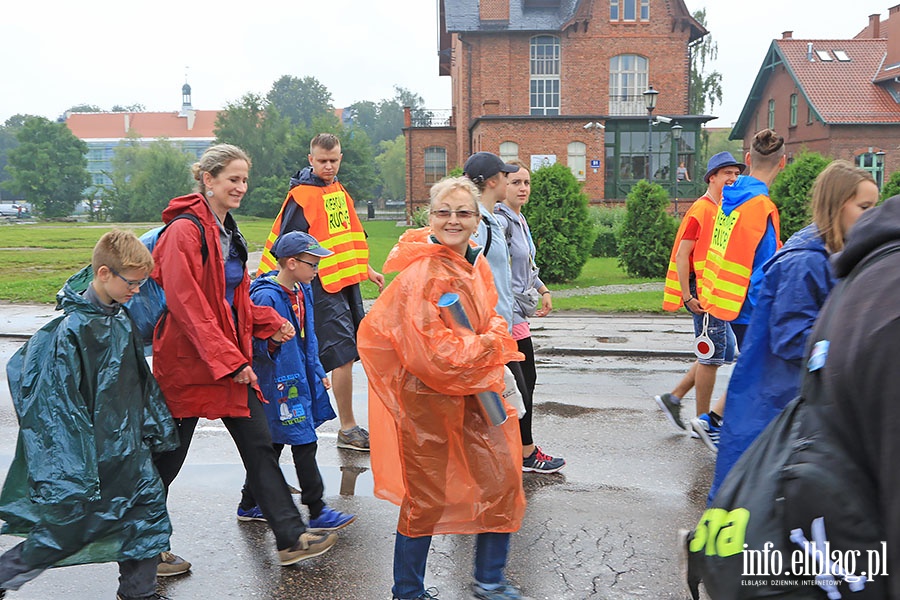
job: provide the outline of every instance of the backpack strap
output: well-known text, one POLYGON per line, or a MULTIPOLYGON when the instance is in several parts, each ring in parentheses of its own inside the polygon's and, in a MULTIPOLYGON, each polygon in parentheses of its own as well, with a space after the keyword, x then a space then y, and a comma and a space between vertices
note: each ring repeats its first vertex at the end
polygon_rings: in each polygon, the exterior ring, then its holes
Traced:
POLYGON ((487 240, 482 252, 485 257, 486 257, 492 242, 492 229, 490 221, 486 218, 485 214, 481 216, 482 221, 485 225, 487 230, 487 240))
POLYGON ((200 234, 202 263, 205 264, 208 258, 209 252, 207 241, 205 237, 205 229, 198 217, 190 213, 182 213, 173 218, 170 222, 163 227, 159 234, 160 237, 170 225, 180 219, 186 219, 192 221, 197 227, 200 234))

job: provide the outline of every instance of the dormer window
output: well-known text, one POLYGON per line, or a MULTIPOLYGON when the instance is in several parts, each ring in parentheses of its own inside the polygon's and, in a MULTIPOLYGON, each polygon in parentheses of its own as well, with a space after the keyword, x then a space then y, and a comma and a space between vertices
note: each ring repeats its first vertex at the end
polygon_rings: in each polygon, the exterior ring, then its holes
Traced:
POLYGON ((645 21, 649 21, 649 0, 610 0, 610 21, 621 21, 626 22, 645 21))

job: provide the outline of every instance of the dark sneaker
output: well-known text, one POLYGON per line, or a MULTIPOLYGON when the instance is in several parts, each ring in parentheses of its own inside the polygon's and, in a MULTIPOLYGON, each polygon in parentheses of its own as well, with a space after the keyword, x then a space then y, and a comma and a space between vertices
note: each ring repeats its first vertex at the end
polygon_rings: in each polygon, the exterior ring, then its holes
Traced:
POLYGON ((691 420, 691 426, 693 431, 697 433, 699 437, 711 452, 717 454, 721 427, 713 425, 708 414, 705 413, 691 420))
POLYGON ((337 437, 337 447, 342 448, 366 452, 370 452, 369 441, 369 433, 360 426, 356 426, 347 431, 339 430, 337 437))
POLYGON ((318 556, 330 550, 337 540, 337 535, 333 533, 325 535, 321 535, 313 533, 307 531, 301 534, 296 544, 290 548, 278 551, 279 561, 282 566, 288 566, 304 560, 318 556))
POLYGON ((256 506, 246 510, 242 509, 239 505, 237 509, 237 520, 242 522, 255 521, 260 521, 265 522, 266 520, 260 508, 256 506))
POLYGON ((400 599, 394 596, 393 600, 438 600, 438 588, 432 587, 426 590, 420 595, 416 596, 415 598, 405 599, 400 599))
POLYGON ((191 563, 169 551, 163 551, 160 555, 157 567, 157 577, 165 577, 179 575, 186 573, 191 570, 191 563))
POLYGON ((472 586, 472 591, 473 597, 479 600, 527 600, 517 589, 508 583, 502 584, 497 588, 493 589, 487 589, 480 583, 476 581, 472 586))
MULTIPOLYGON (((151 596, 147 597, 143 597, 139 600, 173 600, 170 598, 162 595, 158 593, 155 593, 151 596)), ((131 600, 133 599, 117 594, 117 600, 131 600)), ((4 596, 0 593, 0 599, 4 596)))
POLYGON ((536 446, 535 449, 529 457, 523 459, 523 472, 554 473, 562 469, 566 463, 563 458, 553 457, 544 453, 541 448, 536 446))
POLYGON ((314 519, 310 519, 307 531, 314 533, 323 533, 338 530, 352 523, 355 519, 355 515, 344 513, 325 506, 319 516, 314 519))
POLYGON ((669 392, 664 394, 655 396, 654 398, 659 407, 672 425, 681 430, 688 430, 681 418, 681 406, 680 399, 669 392))

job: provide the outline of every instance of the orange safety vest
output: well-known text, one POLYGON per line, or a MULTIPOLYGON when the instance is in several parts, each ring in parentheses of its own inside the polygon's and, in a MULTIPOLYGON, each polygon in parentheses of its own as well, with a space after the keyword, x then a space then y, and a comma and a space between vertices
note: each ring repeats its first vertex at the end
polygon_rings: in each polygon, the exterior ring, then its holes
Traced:
POLYGON ((699 236, 696 240, 690 259, 690 271, 695 273, 698 287, 702 281, 704 267, 718 208, 718 203, 705 194, 694 202, 684 216, 678 230, 671 254, 666 277, 663 302, 663 309, 667 311, 677 311, 683 304, 683 290, 677 274, 676 255, 687 226, 692 218, 699 222, 699 236))
POLYGON ((330 293, 335 293, 348 286, 367 279, 369 251, 363 228, 354 209, 353 201, 346 189, 338 182, 323 187, 303 185, 295 186, 288 194, 267 238, 257 276, 277 269, 277 261, 271 253, 271 247, 281 233, 283 215, 288 202, 293 201, 300 206, 309 225, 309 234, 316 238, 322 246, 333 251, 333 255, 320 259, 318 277, 323 288, 330 293))
POLYGON ((781 248, 779 212, 767 195, 758 195, 735 208, 728 216, 719 207, 707 256, 703 282, 699 289, 701 304, 714 317, 731 322, 739 315, 748 292, 756 250, 766 231, 768 220, 772 220, 777 241, 777 248, 781 248))

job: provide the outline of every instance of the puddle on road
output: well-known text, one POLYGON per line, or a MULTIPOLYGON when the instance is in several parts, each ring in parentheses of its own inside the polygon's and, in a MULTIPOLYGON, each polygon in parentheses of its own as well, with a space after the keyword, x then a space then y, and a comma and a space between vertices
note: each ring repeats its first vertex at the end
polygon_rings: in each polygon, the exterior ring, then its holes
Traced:
POLYGON ((638 417, 643 415, 644 411, 635 409, 616 407, 608 407, 604 408, 588 407, 566 404, 551 401, 536 404, 538 405, 542 414, 550 414, 565 418, 578 418, 587 415, 604 415, 616 418, 623 418, 638 417))

